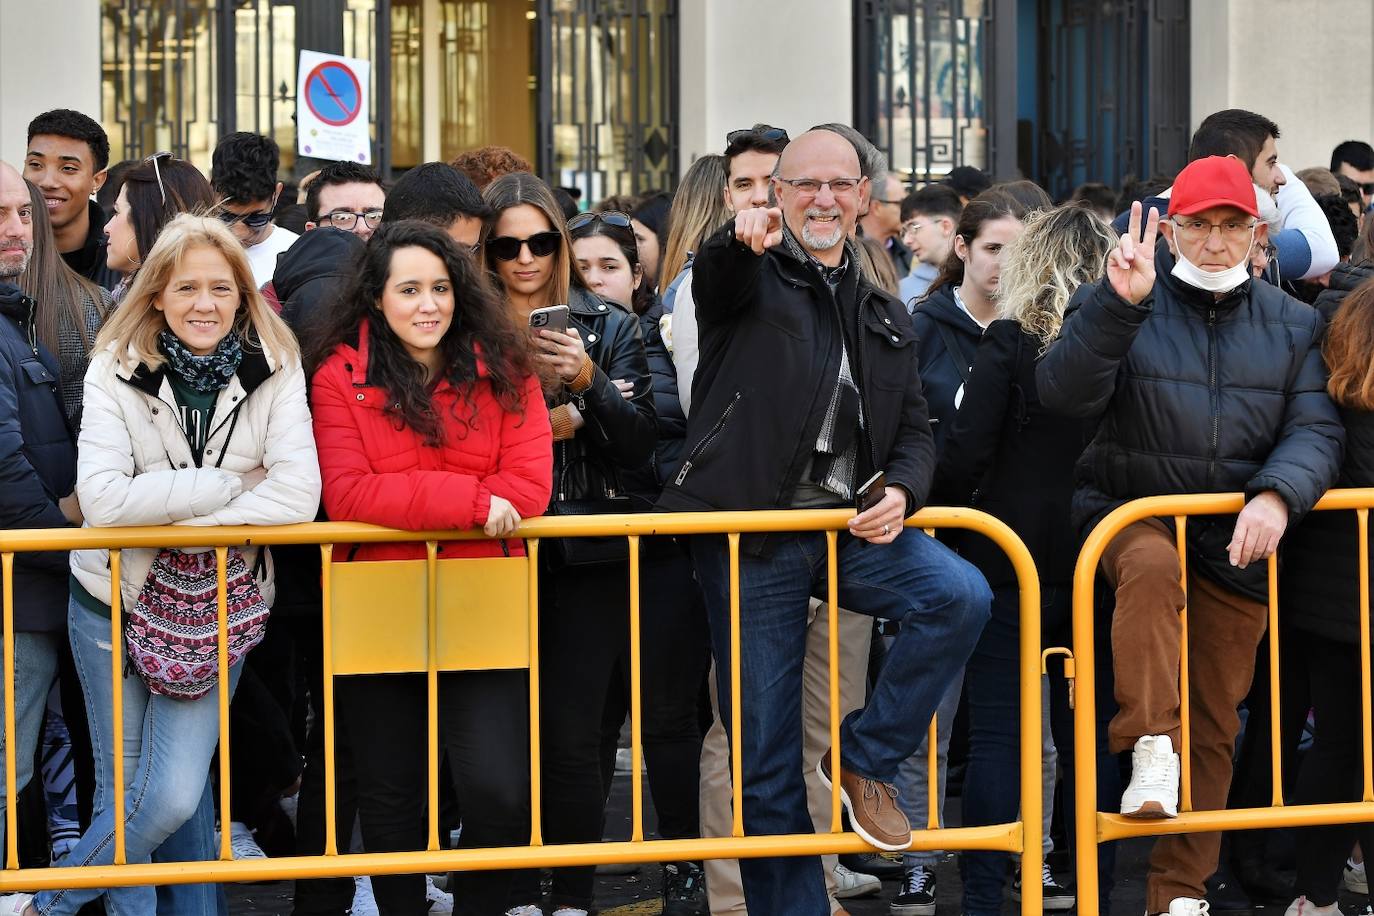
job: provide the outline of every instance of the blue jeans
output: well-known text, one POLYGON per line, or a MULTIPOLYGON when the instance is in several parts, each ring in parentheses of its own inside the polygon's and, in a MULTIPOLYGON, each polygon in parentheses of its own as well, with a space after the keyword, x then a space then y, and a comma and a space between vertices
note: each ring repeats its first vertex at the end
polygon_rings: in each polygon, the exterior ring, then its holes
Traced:
MULTIPOLYGON (((866 707, 846 716, 841 726, 841 763, 849 772, 890 783, 924 738, 932 714, 969 655, 988 616, 991 594, 980 572, 934 539, 910 530, 885 547, 873 545, 841 532, 838 540, 839 604, 848 610, 902 622, 866 707)), ((801 757, 802 735, 800 704, 809 597, 825 597, 826 546, 823 533, 807 532, 772 536, 769 557, 740 556, 743 819, 747 835, 805 834, 815 832, 807 808, 801 757)), ((739 867, 750 912, 796 916, 828 916, 830 911, 819 857, 741 859, 739 867)), ((729 562, 725 538, 717 536, 695 537, 692 551, 705 597, 716 660, 722 722, 730 731, 729 562)))
MULTIPOLYGON (((899 792, 898 803, 915 830, 926 830, 929 822, 929 764, 927 731, 915 753, 900 765, 895 783, 899 792)), ((948 749, 961 695, 963 691, 964 671, 959 671, 943 696, 936 711, 939 825, 944 826, 943 808, 946 794, 948 749)), ((942 855, 937 849, 903 853, 903 866, 908 869, 921 865, 934 872, 942 855)))
MULTIPOLYGON (((73 601, 69 604, 68 619, 71 648, 83 689, 97 769, 93 822, 59 866, 112 864, 114 850, 113 751, 123 748, 126 786, 125 809, 126 860, 131 863, 214 859, 213 834, 214 815, 206 774, 219 737, 218 686, 199 700, 184 701, 150 693, 138 674, 124 674, 123 683, 124 735, 113 735, 110 620, 73 601)), ((35 908, 45 916, 75 913, 87 902, 105 894, 109 916, 154 916, 158 911, 188 916, 214 916, 222 907, 215 885, 188 885, 161 891, 150 886, 45 891, 35 896, 35 908)), ((230 693, 242 668, 241 662, 230 668, 230 693)))
MULTIPOLYGON (((59 632, 39 633, 14 633, 15 671, 15 711, 18 740, 15 744, 16 791, 21 793, 33 775, 33 765, 49 692, 57 672, 59 632)), ((6 743, 4 729, 0 726, 0 856, 5 848, 7 799, 3 765, 6 743)), ((0 703, 3 703, 4 683, 0 677, 0 703)))

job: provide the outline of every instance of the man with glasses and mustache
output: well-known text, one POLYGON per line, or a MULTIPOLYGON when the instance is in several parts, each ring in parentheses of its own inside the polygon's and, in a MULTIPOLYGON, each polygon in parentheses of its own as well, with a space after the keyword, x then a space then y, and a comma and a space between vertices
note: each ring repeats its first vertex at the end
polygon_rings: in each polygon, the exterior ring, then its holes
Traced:
MULTIPOLYGON (((1266 238, 1249 169, 1234 157, 1210 156, 1193 161, 1176 177, 1165 220, 1152 210, 1142 229, 1142 204, 1133 204, 1128 229, 1108 262, 1105 280, 1080 288, 1069 307, 1061 334, 1036 368, 1041 403, 1068 416, 1099 419, 1099 432, 1079 461, 1072 515, 1085 532, 1114 508, 1132 499, 1163 494, 1245 491, 1247 503, 1238 516, 1190 518, 1187 527, 1187 595, 1183 590, 1175 530, 1163 521, 1150 518, 1124 528, 1103 553, 1101 569, 1116 593, 1111 632, 1118 712, 1108 727, 1111 752, 1132 751, 1132 776, 1119 808, 1127 818, 1177 817, 1180 771, 1180 612, 1187 604, 1192 809, 1213 810, 1226 807, 1239 721, 1236 710, 1253 681, 1257 647, 1267 625, 1267 563, 1283 535, 1337 479, 1345 431, 1326 389, 1320 313, 1251 275, 1250 251, 1266 238)), ((1161 836, 1153 848, 1147 887, 1147 914, 1201 916, 1207 912, 1205 883, 1218 866, 1220 833, 1161 836)))
POLYGON ((257 285, 261 287, 271 280, 280 254, 288 249, 299 236, 295 233, 272 224, 272 215, 283 187, 277 176, 280 160, 279 148, 271 138, 248 132, 236 132, 224 138, 212 153, 211 185, 222 199, 219 206, 220 216, 244 247, 257 285))
MULTIPOLYGON (((740 729, 744 832, 755 835, 813 833, 801 767, 817 766, 824 783, 836 778, 854 829, 876 847, 897 852, 911 846, 910 824, 895 803, 897 766, 917 749, 939 699, 970 653, 989 614, 990 592, 980 573, 932 538, 903 530, 904 518, 923 504, 931 481, 934 449, 916 362, 910 320, 904 306, 860 277, 851 236, 866 188, 855 146, 833 131, 812 130, 790 142, 777 163, 772 184, 779 206, 746 208, 702 245, 695 262, 694 283, 701 347, 688 432, 688 457, 660 501, 665 511, 847 508, 853 513, 837 544, 839 602, 852 611, 903 622, 866 707, 843 717, 837 770, 829 754, 803 762, 800 702, 809 601, 826 595, 826 537, 818 532, 743 536, 739 552, 742 722, 731 722, 730 555, 724 536, 695 537, 692 552, 708 608, 721 708, 727 729, 740 729)), ((743 859, 740 865, 749 912, 828 916, 830 907, 818 857, 743 859)))

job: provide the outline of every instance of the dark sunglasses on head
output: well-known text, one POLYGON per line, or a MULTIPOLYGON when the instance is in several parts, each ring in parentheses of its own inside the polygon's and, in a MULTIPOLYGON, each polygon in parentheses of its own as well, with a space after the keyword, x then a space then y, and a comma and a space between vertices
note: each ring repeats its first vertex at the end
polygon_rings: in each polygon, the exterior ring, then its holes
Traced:
POLYGON ((786 130, 772 127, 762 127, 758 128, 741 129, 729 132, 726 136, 727 146, 734 144, 738 141, 750 137, 756 137, 765 142, 787 141, 789 138, 786 130))
POLYGON ((1360 183, 1360 190, 1366 195, 1374 195, 1374 182, 1360 183))
POLYGON ((620 211, 610 210, 601 212, 586 212, 578 214, 568 221, 567 226, 570 231, 578 230, 599 220, 609 225, 624 228, 632 228, 631 217, 620 211))
POLYGON ((528 246, 532 256, 537 257, 549 256, 558 250, 562 238, 561 233, 552 230, 534 234, 524 239, 508 236, 493 237, 486 240, 486 249, 494 258, 504 261, 512 261, 519 257, 522 246, 528 246))
POLYGON ((143 162, 153 164, 156 178, 160 193, 161 203, 165 206, 167 202, 165 186, 160 171, 160 160, 164 158, 170 159, 173 158, 173 153, 169 151, 159 151, 147 157, 143 162))

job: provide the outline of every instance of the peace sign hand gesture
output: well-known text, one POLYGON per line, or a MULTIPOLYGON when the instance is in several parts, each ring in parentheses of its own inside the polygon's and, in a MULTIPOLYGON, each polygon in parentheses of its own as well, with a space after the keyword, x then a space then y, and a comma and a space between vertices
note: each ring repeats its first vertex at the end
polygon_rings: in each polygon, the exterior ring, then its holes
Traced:
POLYGON ((1155 250, 1159 219, 1159 210, 1151 209, 1142 233, 1141 229, 1142 203, 1134 202, 1131 208, 1128 232, 1120 237, 1118 245, 1110 254, 1107 264, 1107 275, 1114 291, 1122 298, 1137 306, 1151 293, 1155 280, 1155 250))

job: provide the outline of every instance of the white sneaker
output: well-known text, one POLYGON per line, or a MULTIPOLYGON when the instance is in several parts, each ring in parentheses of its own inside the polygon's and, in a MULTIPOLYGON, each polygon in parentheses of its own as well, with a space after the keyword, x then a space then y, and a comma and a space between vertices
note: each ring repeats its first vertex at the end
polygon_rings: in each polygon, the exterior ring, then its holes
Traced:
POLYGON ((1319 907, 1309 902, 1306 897, 1302 896, 1294 900, 1286 911, 1285 916, 1342 916, 1337 904, 1333 903, 1327 906, 1319 907))
POLYGON ((282 797, 278 802, 279 808, 284 812, 294 828, 297 823, 297 819, 299 799, 299 792, 291 795, 282 797))
POLYGON ((1210 909, 1209 903, 1205 900, 1190 898, 1174 898, 1171 902, 1166 916, 1208 916, 1210 909))
POLYGON ((426 900, 429 906, 428 914, 452 914, 454 910, 454 900, 453 895, 437 888, 431 876, 426 875, 426 900))
POLYGON ((231 850, 234 859, 262 859, 268 857, 257 843, 250 828, 242 822, 231 822, 231 850))
POLYGON ((554 911, 553 916, 589 916, 589 912, 584 909, 569 907, 560 907, 554 911))
POLYGON ((355 894, 350 912, 351 916, 380 916, 379 909, 374 896, 369 876, 355 877, 355 894))
POLYGON ((1343 876, 1343 884, 1346 890, 1356 894, 1368 894, 1368 882, 1365 863, 1361 862, 1357 863, 1347 860, 1343 876))
POLYGON ((33 901, 35 895, 27 893, 13 893, 0 896, 0 916, 21 916, 33 901))
POLYGON ((866 896, 878 893, 881 889, 881 881, 877 877, 863 873, 854 872, 840 864, 836 864, 832 872, 835 884, 834 897, 844 899, 866 896))
MULTIPOLYGON (((1136 743, 1132 755, 1132 776, 1121 802, 1121 814, 1128 817, 1156 819, 1177 817, 1177 803, 1179 787, 1179 757, 1173 750, 1171 739, 1165 735, 1141 737, 1136 743)), ((1193 898, 1177 898, 1176 902, 1193 898)), ((1192 914, 1191 909, 1179 912, 1192 914)))
POLYGON ((528 904, 507 909, 505 916, 544 916, 542 909, 538 905, 532 904, 528 904))

